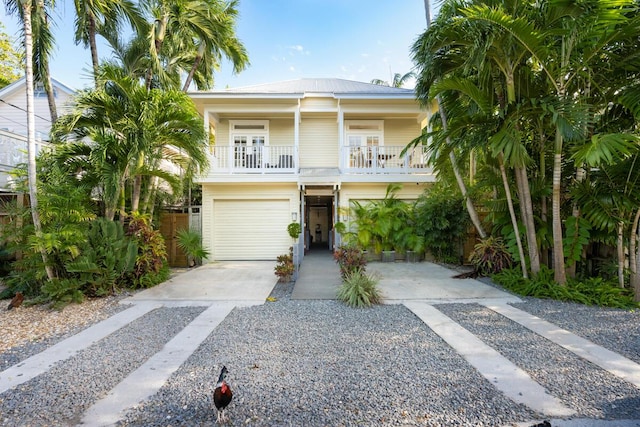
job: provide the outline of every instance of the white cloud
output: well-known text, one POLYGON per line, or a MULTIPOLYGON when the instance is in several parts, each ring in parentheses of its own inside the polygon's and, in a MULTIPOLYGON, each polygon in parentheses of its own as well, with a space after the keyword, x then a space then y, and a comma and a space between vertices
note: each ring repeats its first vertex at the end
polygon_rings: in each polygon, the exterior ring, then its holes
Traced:
POLYGON ((289 50, 289 54, 292 56, 297 54, 308 55, 309 55, 309 51, 304 48, 303 46, 298 44, 299 45, 295 45, 289 46, 286 48, 289 50))

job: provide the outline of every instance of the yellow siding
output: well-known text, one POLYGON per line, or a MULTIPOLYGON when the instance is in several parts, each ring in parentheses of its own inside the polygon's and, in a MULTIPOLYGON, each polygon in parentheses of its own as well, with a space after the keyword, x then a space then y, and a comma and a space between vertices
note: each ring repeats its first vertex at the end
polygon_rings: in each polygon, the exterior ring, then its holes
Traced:
MULTIPOLYGON (((349 208, 351 201, 355 200, 359 201, 373 199, 383 199, 386 193, 387 183, 345 183, 341 186, 339 205, 341 211, 349 208)), ((410 201, 414 201, 422 194, 429 184, 425 183, 418 184, 414 183, 407 183, 403 185, 401 190, 397 193, 397 197, 403 200, 410 201)))
POLYGON ((303 118, 300 127, 300 168, 337 168, 339 164, 339 137, 337 121, 335 117, 330 117, 326 118, 303 118))
POLYGON ((216 131, 216 146, 227 146, 230 144, 229 125, 229 120, 223 119, 217 124, 216 131))
POLYGON ((330 98, 326 98, 306 98, 302 99, 300 105, 301 111, 306 112, 326 112, 333 111, 337 112, 337 107, 336 100, 331 97, 330 98))
POLYGON ((294 119, 273 119, 269 121, 269 144, 275 146, 294 146, 294 119))
POLYGON ((420 125, 416 120, 410 119, 390 119, 384 121, 384 144, 390 146, 404 146, 420 135, 421 131, 420 125))

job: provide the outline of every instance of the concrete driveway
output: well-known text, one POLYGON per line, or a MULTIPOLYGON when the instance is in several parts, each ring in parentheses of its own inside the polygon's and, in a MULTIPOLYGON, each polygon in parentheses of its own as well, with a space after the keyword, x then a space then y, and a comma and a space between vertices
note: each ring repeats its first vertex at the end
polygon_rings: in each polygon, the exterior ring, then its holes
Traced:
POLYGON ((178 305, 186 304, 203 305, 216 301, 229 301, 236 302, 240 305, 262 304, 270 294, 278 279, 274 273, 275 261, 222 261, 206 264, 174 275, 168 280, 155 287, 141 291, 123 302, 137 303, 143 301, 172 301, 178 305))
MULTIPOLYGON (((517 297, 474 279, 457 279, 452 277, 458 273, 431 262, 410 263, 402 262, 389 263, 375 262, 369 262, 366 267, 366 272, 376 276, 379 280, 379 288, 383 296, 383 301, 390 303, 399 303, 403 301, 414 300, 445 302, 465 302, 483 300, 520 301, 517 297)), ((341 282, 338 266, 329 253, 312 251, 304 257, 299 276, 292 294, 292 299, 336 299, 336 294, 341 282)))

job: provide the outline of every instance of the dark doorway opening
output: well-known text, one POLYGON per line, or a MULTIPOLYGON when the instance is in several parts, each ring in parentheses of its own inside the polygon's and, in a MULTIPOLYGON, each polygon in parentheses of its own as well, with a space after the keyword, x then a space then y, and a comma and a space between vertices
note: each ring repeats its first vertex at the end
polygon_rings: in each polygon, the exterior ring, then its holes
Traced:
POLYGON ((333 195, 307 195, 305 197, 304 227, 305 239, 305 247, 307 251, 328 251, 333 250, 333 245, 335 237, 333 226, 334 222, 334 199, 333 195))

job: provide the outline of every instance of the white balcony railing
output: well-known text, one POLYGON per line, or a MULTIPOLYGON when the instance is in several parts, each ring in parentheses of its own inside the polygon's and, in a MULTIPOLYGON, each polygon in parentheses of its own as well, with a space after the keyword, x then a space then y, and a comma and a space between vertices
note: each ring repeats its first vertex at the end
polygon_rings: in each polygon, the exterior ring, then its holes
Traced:
MULTIPOLYGON (((248 147, 215 146, 210 161, 210 172, 218 174, 258 174, 279 173, 296 174, 299 169, 299 154, 296 146, 275 146, 248 147)), ((340 154, 343 160, 341 169, 342 173, 355 174, 398 174, 427 173, 432 170, 427 164, 427 155, 425 147, 418 147, 408 150, 405 154, 400 155, 406 146, 369 146, 365 147, 343 147, 340 154)))
POLYGON ((265 146, 255 147, 215 146, 211 160, 211 171, 218 173, 294 173, 298 170, 297 161, 297 149, 293 146, 265 146))
POLYGON ((403 155, 401 154, 406 146, 386 146, 344 147, 343 152, 344 165, 346 173, 377 174, 397 174, 424 173, 432 170, 427 164, 427 152, 426 147, 421 146, 410 149, 403 155))

